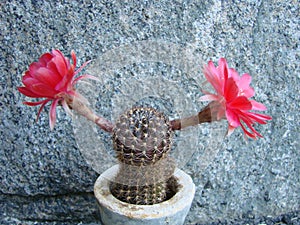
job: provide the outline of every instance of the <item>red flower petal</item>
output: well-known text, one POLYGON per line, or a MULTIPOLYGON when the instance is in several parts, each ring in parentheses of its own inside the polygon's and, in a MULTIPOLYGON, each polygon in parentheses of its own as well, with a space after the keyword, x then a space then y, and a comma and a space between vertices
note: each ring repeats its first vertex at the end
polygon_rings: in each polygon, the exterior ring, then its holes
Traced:
POLYGON ((32 92, 36 93, 37 94, 41 96, 39 97, 45 97, 54 98, 57 93, 58 95, 58 92, 54 90, 50 87, 49 86, 42 83, 35 83, 37 84, 33 84, 31 87, 32 92))
POLYGON ((29 68, 29 72, 31 75, 35 73, 37 69, 43 66, 42 63, 38 62, 34 62, 30 64, 29 68))
POLYGON ((204 68, 204 74, 206 78, 211 84, 214 88, 217 93, 219 94, 223 94, 223 86, 220 76, 219 78, 219 73, 217 69, 215 67, 212 61, 209 61, 208 65, 204 68))
POLYGON ((234 78, 229 78, 226 83, 225 85, 224 92, 224 96, 227 102, 231 102, 232 101, 238 96, 238 92, 239 92, 238 88, 234 80, 232 79, 234 78))
POLYGON ((246 73, 242 75, 237 83, 239 87, 240 88, 244 90, 248 89, 250 85, 252 78, 249 74, 246 73))
POLYGON ((254 100, 250 100, 250 101, 252 105, 252 110, 258 110, 263 111, 267 109, 266 106, 265 106, 261 103, 258 102, 254 100))
POLYGON ((50 100, 46 99, 48 100, 42 100, 37 102, 22 102, 26 105, 31 106, 36 106, 42 104, 46 103, 45 102, 45 101, 47 102, 50 100))
POLYGON ((73 49, 71 52, 72 62, 73 60, 74 69, 76 66, 76 62, 77 64, 76 59, 76 55, 73 49))
POLYGON ((28 71, 26 71, 22 78, 22 83, 23 81, 23 80, 29 78, 33 78, 30 72, 28 71))
POLYGON ((228 127, 227 134, 228 136, 232 134, 235 129, 235 127, 229 125, 228 127))
POLYGON ((52 71, 49 69, 44 67, 40 67, 40 68, 36 70, 35 75, 35 76, 38 80, 46 85, 52 86, 50 87, 53 88, 57 85, 56 84, 61 80, 61 77, 57 74, 56 74, 52 71))
POLYGON ((53 62, 52 60, 47 63, 47 68, 53 72, 54 73, 60 76, 60 79, 62 79, 60 74, 56 66, 55 62, 53 62))
POLYGON ((227 106, 231 108, 235 108, 241 110, 250 110, 252 109, 252 105, 250 101, 245 97, 244 96, 240 96, 234 99, 234 100, 227 104, 227 106))
POLYGON ((49 53, 46 53, 42 55, 39 60, 39 63, 41 63, 41 66, 46 66, 47 65, 47 61, 48 63, 53 57, 53 55, 49 53))
POLYGON ((75 75, 73 71, 69 71, 63 78, 55 87, 56 90, 61 90, 66 91, 70 89, 71 89, 72 85, 72 81, 74 77, 74 75, 75 75))
POLYGON ((249 89, 244 90, 240 90, 240 95, 246 96, 248 98, 253 97, 255 93, 254 89, 251 87, 247 88, 249 89))
POLYGON ((253 123, 245 118, 242 119, 243 121, 252 132, 252 133, 248 131, 242 123, 241 122, 241 126, 245 134, 252 138, 256 138, 257 136, 262 137, 264 137, 254 129, 252 125, 253 123))
POLYGON ((239 81, 240 77, 237 71, 233 68, 229 68, 228 71, 229 69, 229 77, 232 77, 235 81, 239 81))
POLYGON ((219 96, 212 94, 205 94, 207 95, 201 96, 199 100, 202 101, 215 101, 219 99, 219 96))
POLYGON ((17 87, 18 91, 28 97, 35 98, 39 97, 39 96, 25 87, 18 87, 18 89, 17 87))
POLYGON ((49 115, 49 119, 50 129, 53 130, 56 120, 56 108, 58 103, 60 99, 56 99, 56 101, 55 99, 51 105, 49 115))
POLYGON ((68 70, 64 57, 63 58, 59 52, 58 54, 56 50, 52 51, 56 53, 56 55, 54 58, 53 56, 52 63, 53 61, 61 77, 64 77, 68 72, 68 70))
POLYGON ((256 139, 257 135, 258 136, 262 137, 259 133, 254 130, 255 132, 256 133, 252 133, 247 130, 243 124, 241 124, 241 127, 244 133, 251 138, 256 139))
POLYGON ((40 108, 39 109, 38 113, 37 114, 36 121, 38 121, 40 114, 44 107, 50 100, 51 99, 47 99, 43 101, 41 102, 43 102, 40 108))
POLYGON ((226 110, 226 117, 230 126, 232 127, 236 127, 240 126, 240 122, 239 118, 235 112, 233 111, 235 110, 226 110))
POLYGON ((81 76, 80 76, 73 80, 72 84, 76 84, 79 80, 85 79, 89 79, 98 81, 100 80, 96 77, 91 75, 86 74, 81 76))
POLYGON ((32 76, 27 76, 25 77, 24 75, 23 80, 23 84, 29 89, 31 89, 31 86, 35 84, 40 83, 37 79, 30 77, 32 76))
POLYGON ((224 80, 224 82, 226 82, 229 76, 227 64, 226 59, 222 58, 220 58, 218 64, 218 68, 220 80, 224 80))
POLYGON ((250 118, 256 122, 262 124, 266 124, 265 120, 270 120, 273 118, 267 115, 256 113, 252 112, 248 112, 246 113, 245 113, 248 118, 250 118))
MULTIPOLYGON (((81 68, 79 68, 75 71, 75 75, 81 71, 84 67, 87 67, 85 66, 91 62, 91 60, 88 61, 82 64, 83 65, 79 67, 81 68)), ((98 80, 99 80, 99 79, 95 77, 91 79, 98 80)))

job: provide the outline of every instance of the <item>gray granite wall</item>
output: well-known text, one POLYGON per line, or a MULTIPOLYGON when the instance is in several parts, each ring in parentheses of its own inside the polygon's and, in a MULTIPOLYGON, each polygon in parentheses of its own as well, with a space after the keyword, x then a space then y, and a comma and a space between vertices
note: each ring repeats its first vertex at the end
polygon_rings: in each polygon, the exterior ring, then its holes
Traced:
MULTIPOLYGON (((201 154, 195 154, 183 169, 192 176, 197 187, 196 196, 186 222, 188 224, 232 221, 246 218, 253 219, 263 216, 273 216, 298 211, 300 206, 299 106, 300 99, 299 40, 299 1, 286 0, 256 1, 145 1, 64 1, 12 1, 0 2, 0 75, 0 113, 1 117, 0 130, 0 219, 3 224, 79 224, 99 223, 97 207, 93 194, 93 184, 98 175, 87 163, 77 146, 70 119, 62 110, 58 110, 58 122, 54 130, 50 132, 46 110, 42 113, 39 122, 35 123, 37 109, 22 105, 24 98, 15 88, 21 85, 21 76, 31 62, 37 60, 40 55, 56 47, 68 55, 74 48, 80 64, 89 59, 95 59, 108 50, 138 41, 153 40, 161 40, 190 48, 205 61, 226 57, 230 65, 242 73, 249 72, 253 77, 252 83, 257 92, 256 100, 263 102, 268 108, 267 113, 274 118, 268 125, 256 128, 264 135, 264 139, 245 143, 239 130, 223 141, 215 158, 206 168, 200 171, 198 164, 202 161, 201 154)), ((109 102, 110 98, 104 98, 103 102, 109 102)))

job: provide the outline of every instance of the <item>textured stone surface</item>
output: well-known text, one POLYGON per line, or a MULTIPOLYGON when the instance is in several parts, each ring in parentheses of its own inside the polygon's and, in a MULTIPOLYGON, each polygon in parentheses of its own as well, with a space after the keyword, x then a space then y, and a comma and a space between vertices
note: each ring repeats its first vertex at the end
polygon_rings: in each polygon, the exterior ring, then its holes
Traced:
MULTIPOLYGON (((67 55, 73 48, 77 53, 79 64, 89 59, 94 59, 108 50, 137 41, 158 39, 187 46, 200 55, 204 61, 226 57, 230 66, 235 67, 241 73, 248 72, 254 77, 252 82, 257 92, 256 99, 266 104, 273 119, 270 124, 256 128, 266 137, 255 142, 250 140, 246 145, 239 130, 225 139, 214 161, 204 170, 200 170, 198 166, 204 160, 201 153, 196 153, 184 169, 192 176, 197 187, 196 196, 186 222, 187 224, 250 220, 258 223, 262 221, 255 218, 275 217, 283 214, 292 215, 292 222, 296 224, 297 215, 288 213, 299 210, 300 204, 299 107, 300 98, 299 42, 299 2, 290 0, 254 1, 142 1, 81 1, 23 1, 8 1, 0 3, 0 114, 1 118, 0 129, 0 218, 3 224, 92 224, 99 223, 97 206, 92 194, 93 184, 98 175, 85 161, 76 145, 70 118, 62 110, 58 110, 58 122, 53 132, 48 127, 48 116, 45 110, 42 114, 39 122, 35 123, 37 109, 22 105, 23 98, 15 88, 21 84, 21 76, 31 62, 36 61, 41 54, 57 47, 67 55)), ((110 99, 103 99, 108 105, 110 99)))

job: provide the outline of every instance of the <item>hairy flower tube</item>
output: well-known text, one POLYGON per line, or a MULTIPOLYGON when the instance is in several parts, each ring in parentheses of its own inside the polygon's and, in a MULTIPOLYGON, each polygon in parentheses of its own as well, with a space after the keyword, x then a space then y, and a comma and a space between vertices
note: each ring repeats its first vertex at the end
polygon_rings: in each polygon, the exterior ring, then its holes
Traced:
POLYGON ((266 120, 271 120, 270 116, 250 111, 253 110, 258 110, 262 111, 267 109, 264 105, 250 98, 254 96, 254 89, 250 87, 251 77, 249 74, 243 74, 241 77, 234 68, 230 68, 229 69, 225 58, 220 58, 217 68, 210 60, 204 69, 204 74, 207 80, 212 86, 216 93, 212 93, 204 91, 205 96, 202 96, 200 100, 204 101, 208 100, 213 102, 216 114, 216 120, 227 118, 229 125, 228 130, 228 134, 232 133, 234 129, 240 126, 246 135, 251 138, 262 137, 262 135, 253 128, 256 123, 262 124, 266 124, 266 120))
MULTIPOLYGON (((34 102, 24 102, 25 105, 34 106, 41 105, 37 115, 37 120, 41 112, 44 107, 48 102, 52 102, 49 113, 49 118, 50 128, 53 129, 56 121, 56 107, 61 104, 67 113, 71 114, 71 109, 75 109, 76 111, 97 123, 98 121, 103 128, 107 125, 106 120, 100 117, 95 116, 84 104, 84 99, 75 89, 75 84, 80 80, 86 78, 96 79, 95 77, 88 75, 82 75, 75 78, 75 77, 89 62, 84 63, 80 68, 76 70, 76 56, 74 50, 71 53, 73 64, 71 64, 70 60, 63 55, 61 51, 57 50, 52 50, 52 52, 43 54, 38 61, 30 64, 29 68, 21 79, 25 87, 18 87, 19 91, 26 96, 32 98, 42 98, 44 99, 34 102), (76 96, 76 105, 73 101, 76 96)), ((109 126, 108 131, 112 130, 109 126)))

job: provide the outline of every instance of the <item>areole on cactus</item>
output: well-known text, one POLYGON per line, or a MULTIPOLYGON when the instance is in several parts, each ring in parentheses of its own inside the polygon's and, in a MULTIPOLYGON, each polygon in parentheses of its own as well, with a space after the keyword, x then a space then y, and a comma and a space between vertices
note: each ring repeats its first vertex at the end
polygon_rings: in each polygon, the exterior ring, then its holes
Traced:
POLYGON ((246 136, 251 138, 262 137, 253 127, 256 123, 263 124, 272 117, 257 113, 251 110, 265 110, 266 106, 251 99, 254 95, 254 90, 250 86, 251 76, 245 73, 241 78, 234 69, 229 68, 225 59, 220 59, 219 64, 216 68, 211 61, 204 68, 204 74, 207 80, 212 86, 216 93, 204 92, 204 96, 200 99, 212 101, 196 114, 189 117, 176 119, 170 121, 167 116, 155 109, 141 106, 132 108, 120 115, 115 124, 101 116, 94 113, 88 106, 84 98, 76 90, 75 84, 84 78, 95 79, 95 77, 87 74, 74 78, 88 62, 75 71, 76 57, 74 52, 71 53, 74 65, 58 50, 53 51, 42 55, 38 62, 32 63, 22 79, 24 86, 17 88, 21 93, 30 98, 45 98, 34 102, 24 102, 30 106, 41 105, 38 115, 48 102, 52 102, 49 119, 51 130, 56 120, 55 110, 58 105, 62 105, 69 114, 72 110, 94 122, 102 129, 111 134, 116 155, 120 163, 120 170, 110 187, 114 196, 122 201, 134 204, 154 204, 164 201, 172 196, 176 190, 176 182, 172 175, 176 166, 169 155, 172 146, 174 133, 191 126, 195 126, 202 123, 207 123, 227 119, 229 126, 228 131, 229 135, 235 128, 240 126, 246 136), (74 102, 74 97, 80 100, 74 102))

